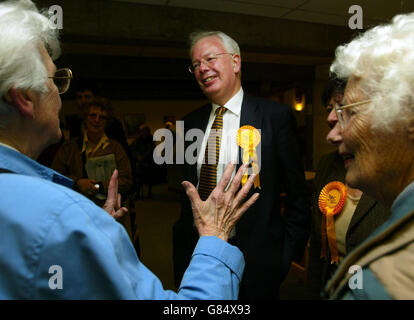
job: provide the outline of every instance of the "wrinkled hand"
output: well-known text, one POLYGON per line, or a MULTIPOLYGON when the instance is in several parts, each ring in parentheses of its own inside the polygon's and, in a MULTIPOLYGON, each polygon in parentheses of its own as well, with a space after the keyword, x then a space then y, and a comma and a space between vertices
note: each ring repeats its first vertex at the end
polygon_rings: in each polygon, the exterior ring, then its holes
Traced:
POLYGON ((128 212, 128 209, 124 207, 121 207, 121 196, 118 192, 118 170, 115 169, 109 182, 108 189, 107 199, 103 207, 103 209, 109 213, 113 218, 117 219, 121 218, 124 214, 128 212))
POLYGON ((227 191, 225 190, 231 178, 232 173, 235 167, 235 164, 228 164, 221 179, 206 201, 202 201, 199 196, 197 189, 189 181, 184 181, 182 184, 185 189, 186 193, 190 200, 194 218, 194 223, 198 231, 200 236, 216 236, 227 242, 231 231, 238 220, 248 208, 252 206, 259 197, 258 193, 253 194, 250 199, 243 203, 244 198, 245 198, 254 182, 255 175, 250 176, 246 183, 236 195, 236 193, 239 188, 243 175, 247 167, 244 165, 240 167, 231 184, 227 191))
POLYGON ((83 194, 89 196, 91 196, 97 193, 99 191, 98 190, 95 186, 95 185, 97 182, 97 181, 90 179, 86 178, 82 178, 76 181, 76 188, 83 194))

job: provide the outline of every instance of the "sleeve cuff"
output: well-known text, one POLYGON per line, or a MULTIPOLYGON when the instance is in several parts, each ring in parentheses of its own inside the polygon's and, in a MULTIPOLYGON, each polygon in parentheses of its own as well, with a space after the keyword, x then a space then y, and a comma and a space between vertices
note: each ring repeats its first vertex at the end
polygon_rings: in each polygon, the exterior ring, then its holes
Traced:
POLYGON ((233 246, 217 237, 213 236, 202 236, 199 240, 193 253, 193 256, 200 254, 201 255, 208 255, 213 257, 219 260, 235 273, 241 281, 245 265, 244 257, 242 253, 237 247, 233 246))

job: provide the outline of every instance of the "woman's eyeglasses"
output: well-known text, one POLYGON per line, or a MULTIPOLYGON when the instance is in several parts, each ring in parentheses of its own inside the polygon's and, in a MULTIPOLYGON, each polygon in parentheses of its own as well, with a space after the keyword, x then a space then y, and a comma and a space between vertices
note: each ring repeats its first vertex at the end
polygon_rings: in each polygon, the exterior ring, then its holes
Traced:
POLYGON ((350 118, 350 109, 356 106, 362 105, 371 102, 370 98, 366 100, 350 104, 341 106, 337 103, 335 105, 335 109, 337 116, 339 122, 342 129, 344 129, 350 118))
POLYGON ((48 77, 53 80, 58 89, 59 94, 61 94, 65 93, 69 89, 71 80, 73 79, 73 75, 71 70, 68 68, 63 68, 56 70, 55 75, 52 77, 48 77))

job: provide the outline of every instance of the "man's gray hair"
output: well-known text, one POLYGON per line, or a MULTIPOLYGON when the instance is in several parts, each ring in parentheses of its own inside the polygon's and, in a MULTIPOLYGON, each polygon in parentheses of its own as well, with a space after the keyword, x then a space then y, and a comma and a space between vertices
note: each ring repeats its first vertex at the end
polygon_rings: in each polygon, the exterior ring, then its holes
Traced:
POLYGON ((52 14, 47 11, 39 12, 34 3, 29 0, 15 0, 0 2, 0 116, 10 112, 10 109, 5 102, 4 97, 5 93, 12 87, 19 89, 32 89, 43 93, 47 91, 47 79, 48 75, 40 50, 42 43, 50 54, 52 59, 56 59, 60 54, 60 46, 58 36, 58 30, 50 27, 49 18, 52 14))
POLYGON ((204 38, 212 36, 218 37, 221 41, 225 49, 230 53, 235 53, 239 55, 240 57, 240 50, 239 46, 236 41, 226 34, 220 31, 198 31, 190 34, 189 38, 190 42, 190 57, 192 56, 192 52, 193 48, 198 41, 204 38))
POLYGON ((396 122, 402 122, 408 119, 407 115, 414 114, 414 13, 395 16, 389 24, 378 26, 366 32, 346 45, 339 46, 336 51, 336 57, 330 69, 335 74, 344 80, 352 76, 360 79, 358 86, 367 97, 373 101, 368 108, 361 108, 361 112, 373 112, 372 128, 394 130, 396 122))

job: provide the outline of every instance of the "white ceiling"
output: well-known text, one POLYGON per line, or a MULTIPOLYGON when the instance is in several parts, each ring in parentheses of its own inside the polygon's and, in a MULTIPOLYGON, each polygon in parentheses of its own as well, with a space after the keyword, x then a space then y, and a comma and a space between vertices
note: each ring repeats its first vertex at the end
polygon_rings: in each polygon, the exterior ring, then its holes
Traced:
POLYGON ((353 14, 347 12, 352 5, 358 4, 363 9, 363 19, 364 27, 388 21, 395 15, 399 13, 405 13, 414 11, 414 0, 112 0, 116 1, 165 6, 198 9, 225 12, 285 19, 342 26, 346 27, 350 18, 353 14))

